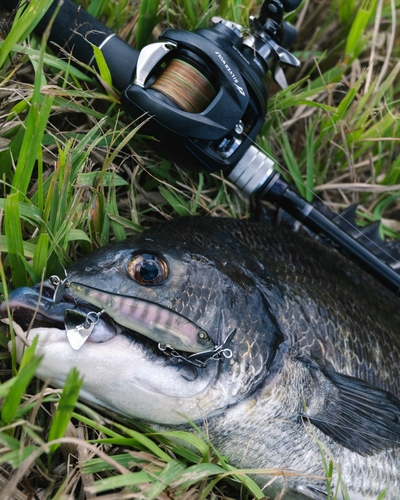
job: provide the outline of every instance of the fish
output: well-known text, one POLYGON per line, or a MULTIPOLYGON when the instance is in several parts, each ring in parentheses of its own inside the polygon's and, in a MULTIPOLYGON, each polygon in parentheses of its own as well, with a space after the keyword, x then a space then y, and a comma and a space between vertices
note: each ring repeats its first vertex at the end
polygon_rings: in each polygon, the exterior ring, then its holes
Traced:
MULTIPOLYGON (((253 476, 260 485, 268 484, 271 470, 293 471, 279 474, 264 491, 273 498, 285 489, 284 499, 325 499, 327 489, 321 452, 338 464, 339 473, 332 478, 333 491, 343 479, 353 500, 371 499, 387 489, 387 500, 398 498, 400 478, 400 299, 336 250, 308 236, 260 222, 219 218, 185 217, 155 226, 122 242, 103 247, 73 263, 66 271, 66 278, 12 291, 8 303, 14 321, 25 331, 34 320, 27 334, 28 343, 38 335, 37 353, 44 357, 36 375, 61 388, 71 367, 76 367, 84 379, 80 398, 98 407, 153 424, 159 428, 188 428, 191 421, 206 429, 211 442, 237 467, 256 470, 253 476), (76 350, 68 342, 65 321, 72 310, 79 322, 94 313, 93 330, 76 350), (175 328, 176 318, 187 320, 189 345, 197 344, 193 332, 204 331, 210 344, 198 349, 184 346, 186 328, 175 328), (150 306, 131 321, 130 305, 137 301, 150 306), (152 325, 164 322, 164 326, 150 335, 149 307, 157 316, 152 325), (169 332, 168 342, 163 343, 165 332, 169 332)), ((23 351, 23 342, 17 338, 18 357, 23 351)), ((7 307, 3 301, 0 311, 6 317, 7 307)))

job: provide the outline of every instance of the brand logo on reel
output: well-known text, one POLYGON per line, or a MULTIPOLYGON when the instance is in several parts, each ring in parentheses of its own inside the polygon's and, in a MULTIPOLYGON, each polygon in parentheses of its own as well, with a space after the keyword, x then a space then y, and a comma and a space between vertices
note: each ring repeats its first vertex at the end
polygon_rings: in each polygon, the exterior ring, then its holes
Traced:
POLYGON ((220 52, 216 51, 215 53, 222 63, 227 71, 233 79, 234 85, 243 96, 245 96, 246 95, 244 90, 243 87, 239 86, 239 81, 235 74, 220 52))

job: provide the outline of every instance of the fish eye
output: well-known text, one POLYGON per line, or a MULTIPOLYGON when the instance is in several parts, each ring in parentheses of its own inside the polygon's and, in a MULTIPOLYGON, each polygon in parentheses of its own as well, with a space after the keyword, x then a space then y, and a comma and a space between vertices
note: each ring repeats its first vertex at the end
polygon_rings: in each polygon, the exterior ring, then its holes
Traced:
POLYGON ((204 330, 200 330, 199 329, 198 336, 200 340, 204 340, 208 339, 208 334, 204 330))
POLYGON ((142 285, 148 285, 152 286, 162 284, 167 278, 169 273, 168 264, 164 257, 156 253, 142 252, 137 252, 132 257, 128 264, 127 270, 131 277, 138 283, 142 285))

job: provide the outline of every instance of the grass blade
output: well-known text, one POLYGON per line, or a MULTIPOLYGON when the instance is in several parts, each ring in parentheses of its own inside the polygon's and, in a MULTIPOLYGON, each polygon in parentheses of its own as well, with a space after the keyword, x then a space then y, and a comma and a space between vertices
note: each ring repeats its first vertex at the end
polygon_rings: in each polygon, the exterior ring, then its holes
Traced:
POLYGON ((4 208, 4 224, 5 234, 7 238, 8 256, 10 262, 11 274, 14 287, 27 286, 27 279, 25 271, 25 267, 21 257, 24 253, 24 249, 19 210, 19 193, 15 193, 8 196, 5 201, 4 208))
POLYGON ((159 6, 159 0, 141 0, 140 8, 136 30, 136 47, 140 50, 148 43, 153 30, 157 22, 157 17, 159 6))
POLYGON ((49 117, 53 101, 52 97, 44 97, 34 94, 32 99, 29 113, 26 122, 26 129, 13 181, 13 189, 23 194, 26 194, 29 184, 35 163, 40 154, 40 147, 42 139, 49 117))
POLYGON ((159 481, 155 481, 149 489, 145 493, 145 498, 151 500, 159 498, 159 496, 165 489, 167 487, 176 481, 177 476, 180 476, 186 468, 186 464, 177 460, 173 460, 167 464, 160 473, 158 477, 159 481))
POLYGON ((7 425, 14 421, 16 415, 22 398, 29 384, 33 378, 40 363, 41 359, 38 357, 33 357, 37 345, 38 337, 36 337, 32 343, 32 345, 25 350, 20 369, 17 375, 14 379, 14 382, 5 399, 1 412, 1 419, 3 424, 7 425))
POLYGON ((36 247, 35 246, 35 251, 33 259, 33 268, 35 272, 39 275, 46 269, 49 255, 49 237, 47 233, 42 233, 39 237, 36 247))
POLYGON ((14 22, 11 30, 0 48, 0 67, 2 67, 13 47, 28 36, 33 30, 49 7, 53 2, 53 0, 32 0, 27 7, 17 22, 14 22))
POLYGON ((138 472, 133 472, 129 474, 125 474, 117 476, 113 476, 108 478, 97 481, 94 485, 89 488, 90 493, 101 493, 105 491, 112 490, 118 488, 127 487, 127 488, 135 486, 139 484, 152 482, 155 481, 154 473, 153 475, 143 471, 138 472))
MULTIPOLYGON (((80 389, 83 383, 83 378, 80 378, 78 371, 74 368, 67 376, 57 409, 50 428, 48 440, 51 441, 55 440, 64 436, 66 429, 74 411, 75 405, 78 399, 80 389)), ((60 446, 59 442, 50 446, 50 453, 53 453, 60 446)))
POLYGON ((376 6, 376 0, 365 0, 362 5, 357 11, 356 16, 352 24, 351 29, 346 41, 345 54, 351 59, 353 59, 361 53, 365 46, 365 40, 363 36, 369 20, 376 6))

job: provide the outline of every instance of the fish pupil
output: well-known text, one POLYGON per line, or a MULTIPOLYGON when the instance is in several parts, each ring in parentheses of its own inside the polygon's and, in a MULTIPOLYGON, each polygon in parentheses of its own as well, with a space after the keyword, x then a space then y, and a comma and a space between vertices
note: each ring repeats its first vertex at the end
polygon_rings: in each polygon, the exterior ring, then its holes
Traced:
POLYGON ((158 277, 159 271, 158 266, 152 261, 145 260, 142 265, 139 272, 141 278, 145 281, 153 281, 158 277))

